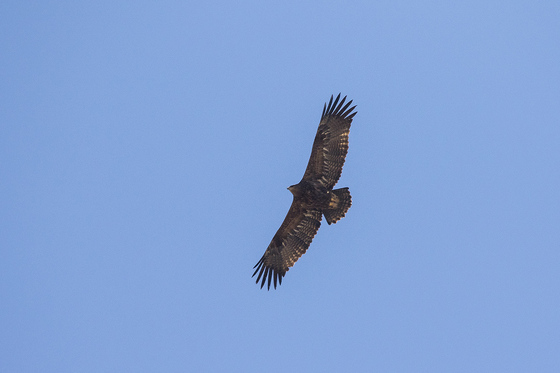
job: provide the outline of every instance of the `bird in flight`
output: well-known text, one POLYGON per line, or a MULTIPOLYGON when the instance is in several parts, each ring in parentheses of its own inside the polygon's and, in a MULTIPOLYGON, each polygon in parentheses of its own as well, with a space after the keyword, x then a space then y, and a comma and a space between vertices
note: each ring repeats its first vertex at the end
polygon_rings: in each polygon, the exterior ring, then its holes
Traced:
POLYGON ((293 195, 293 201, 287 215, 259 262, 254 266, 255 270, 253 277, 258 274, 256 281, 257 285, 261 280, 261 289, 267 282, 269 290, 272 281, 275 289, 281 282, 286 273, 307 250, 320 226, 323 215, 329 225, 343 218, 351 205, 351 196, 348 188, 332 189, 340 178, 348 149, 349 132, 353 117, 357 114, 354 110, 356 106, 349 107, 353 101, 346 102, 346 96, 340 101, 340 93, 333 102, 333 95, 328 104, 325 104, 317 132, 314 141, 310 158, 303 177, 299 183, 287 188, 293 195))

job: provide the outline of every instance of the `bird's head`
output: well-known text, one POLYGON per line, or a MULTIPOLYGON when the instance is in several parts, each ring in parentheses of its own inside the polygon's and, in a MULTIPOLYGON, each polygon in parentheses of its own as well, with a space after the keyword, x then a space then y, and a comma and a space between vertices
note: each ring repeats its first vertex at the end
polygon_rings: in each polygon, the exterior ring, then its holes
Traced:
POLYGON ((298 194, 299 190, 298 185, 292 185, 287 188, 295 197, 298 194))

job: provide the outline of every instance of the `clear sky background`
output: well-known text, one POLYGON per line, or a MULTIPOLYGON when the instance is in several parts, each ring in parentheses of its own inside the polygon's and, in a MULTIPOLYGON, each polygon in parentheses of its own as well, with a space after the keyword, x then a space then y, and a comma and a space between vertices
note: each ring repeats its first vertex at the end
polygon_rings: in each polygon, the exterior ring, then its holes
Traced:
POLYGON ((0 12, 0 372, 351 372, 560 372, 560 1, 360 1, 262 1, 54 2, 2 1, 0 12), (339 186, 350 186, 354 205, 337 225, 323 224, 307 253, 290 269, 278 290, 260 290, 250 275, 284 218, 293 197, 285 188, 301 180, 325 100, 340 92, 358 104, 350 135, 350 149, 339 186))

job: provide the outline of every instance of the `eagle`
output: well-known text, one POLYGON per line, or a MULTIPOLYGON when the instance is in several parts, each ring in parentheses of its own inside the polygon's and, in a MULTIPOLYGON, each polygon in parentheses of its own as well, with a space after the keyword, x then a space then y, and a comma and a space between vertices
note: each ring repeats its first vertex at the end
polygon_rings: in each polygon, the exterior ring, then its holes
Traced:
POLYGON ((267 282, 269 291, 272 281, 275 287, 282 283, 282 279, 286 273, 307 250, 318 230, 323 216, 329 225, 335 223, 345 216, 352 203, 351 197, 348 187, 333 189, 340 177, 348 150, 349 131, 353 118, 356 114, 354 110, 356 106, 350 107, 352 100, 345 104, 346 96, 341 100, 339 93, 334 102, 332 95, 328 104, 325 103, 317 132, 313 143, 311 155, 305 172, 300 182, 287 188, 293 195, 293 202, 283 222, 262 257, 254 267, 253 277, 258 274, 256 281, 257 285, 261 280, 261 290, 267 282))

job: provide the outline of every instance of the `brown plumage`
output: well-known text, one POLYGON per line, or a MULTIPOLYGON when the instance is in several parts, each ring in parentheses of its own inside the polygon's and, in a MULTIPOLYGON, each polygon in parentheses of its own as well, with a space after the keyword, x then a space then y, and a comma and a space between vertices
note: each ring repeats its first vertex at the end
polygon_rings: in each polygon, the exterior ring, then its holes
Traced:
POLYGON ((343 218, 351 205, 351 196, 348 188, 332 189, 340 178, 348 148, 348 138, 350 126, 355 115, 355 106, 348 108, 352 104, 352 100, 345 104, 346 96, 339 103, 340 93, 335 100, 331 97, 328 106, 325 104, 313 145, 310 159, 303 177, 299 183, 288 188, 293 195, 293 201, 285 219, 260 260, 255 266, 253 277, 258 274, 256 282, 261 281, 261 289, 267 281, 269 290, 272 281, 275 289, 277 284, 281 284, 283 276, 306 251, 320 226, 323 214, 329 225, 343 218))

